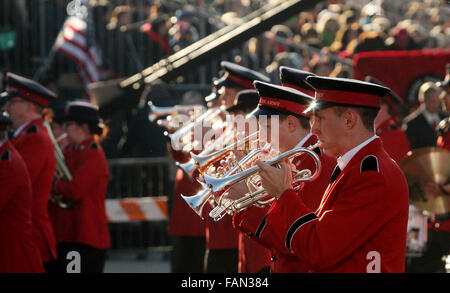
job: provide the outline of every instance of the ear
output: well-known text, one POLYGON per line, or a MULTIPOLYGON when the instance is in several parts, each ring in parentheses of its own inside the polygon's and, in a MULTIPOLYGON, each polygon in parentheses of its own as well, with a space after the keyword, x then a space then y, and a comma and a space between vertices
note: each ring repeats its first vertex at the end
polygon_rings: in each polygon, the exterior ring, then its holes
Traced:
POLYGON ((288 115, 286 119, 287 125, 290 132, 294 132, 299 126, 299 124, 298 120, 291 115, 288 115))
POLYGON ((343 113, 342 118, 344 119, 345 127, 350 130, 350 129, 354 128, 359 118, 357 112, 351 109, 348 109, 343 113))
POLYGON ((90 134, 90 131, 88 125, 89 124, 83 123, 81 126, 82 131, 87 134, 90 134))

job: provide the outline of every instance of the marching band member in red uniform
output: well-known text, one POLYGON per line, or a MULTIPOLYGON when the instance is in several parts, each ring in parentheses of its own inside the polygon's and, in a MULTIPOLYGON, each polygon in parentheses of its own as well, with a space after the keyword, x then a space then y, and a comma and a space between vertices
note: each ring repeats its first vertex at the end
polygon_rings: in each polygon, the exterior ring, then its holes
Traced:
MULTIPOLYGON (((217 222, 210 218, 209 216, 205 217, 206 231, 205 273, 232 273, 238 271, 238 231, 233 228, 231 216, 227 215, 224 218, 217 222)), ((227 108, 233 106, 236 100, 236 96, 238 92, 244 89, 253 89, 252 81, 257 80, 270 81, 269 78, 255 71, 231 62, 222 61, 221 65, 225 73, 222 77, 214 82, 214 86, 222 93, 219 97, 219 102, 227 108)), ((204 210, 209 214, 209 206, 204 210)))
MULTIPOLYGON (((172 246, 171 257, 171 273, 202 273, 204 268, 205 240, 205 225, 203 220, 197 216, 181 197, 181 195, 188 196, 194 195, 201 189, 201 185, 194 179, 190 178, 181 168, 178 168, 175 179, 175 183, 170 216, 168 232, 170 236, 172 246)), ((175 151, 170 148, 172 157, 179 163, 186 163, 190 158, 189 154, 181 152, 175 151)), ((208 98, 218 97, 214 91, 208 98)))
MULTIPOLYGON (((383 143, 383 146, 387 153, 398 163, 402 160, 411 149, 410 146, 409 141, 405 134, 395 121, 394 116, 397 112, 398 106, 402 104, 402 100, 397 94, 391 91, 388 94, 380 99, 380 109, 375 119, 374 124, 376 129, 375 134, 380 137, 383 143)), ((380 85, 385 86, 382 82, 370 76, 366 76, 366 81, 380 85)))
MULTIPOLYGON (((244 232, 239 231, 238 238, 239 261, 238 264, 238 273, 251 273, 268 272, 270 268, 270 251, 255 241, 246 236, 244 232)), ((234 105, 226 109, 226 110, 235 117, 241 116, 236 120, 236 124, 239 123, 239 120, 244 122, 244 117, 257 107, 259 100, 259 96, 256 90, 247 89, 239 92, 237 94, 236 100, 234 105)), ((250 135, 250 131, 247 123, 246 122, 245 136, 250 135)))
MULTIPOLYGON (((314 99, 293 88, 293 86, 287 87, 288 82, 283 82, 284 87, 256 81, 255 85, 260 95, 259 107, 250 114, 257 118, 265 115, 272 117, 279 114, 279 151, 284 152, 299 147, 309 147, 317 143, 317 138, 310 133, 309 118, 302 113, 314 99)), ((289 250, 276 237, 272 227, 266 225, 267 213, 270 207, 262 208, 252 206, 239 213, 235 214, 233 221, 235 226, 254 240, 262 244, 271 250, 271 273, 300 273, 309 271, 306 263, 301 261, 291 254, 289 250)), ((328 184, 328 179, 336 162, 333 158, 324 155, 320 147, 316 147, 312 150, 317 153, 321 161, 322 171, 318 178, 312 182, 307 182, 299 194, 308 207, 315 210, 319 205, 322 195, 328 184)), ((313 172, 316 170, 315 163, 309 155, 303 155, 293 159, 292 164, 299 170, 308 169, 313 172)), ((271 120, 267 118, 267 125, 263 125, 263 122, 259 121, 260 129, 267 127, 267 137, 270 138, 271 120)), ((300 81, 310 74, 303 72, 290 72, 287 74, 295 74, 300 81)), ((296 88, 300 83, 297 79, 296 88)))
POLYGON ((284 243, 291 253, 308 264, 312 272, 405 272, 406 234, 408 216, 409 198, 406 180, 398 165, 391 159, 382 146, 381 140, 375 136, 373 122, 379 108, 379 99, 388 93, 389 89, 381 86, 355 80, 309 76, 306 81, 315 89, 316 101, 303 113, 312 115, 312 133, 316 135, 322 143, 325 153, 338 158, 336 166, 318 209, 314 211, 307 207, 303 201, 291 187, 291 171, 285 162, 280 170, 260 161, 256 162, 261 169, 262 184, 266 191, 277 198, 266 216, 266 226, 272 227, 278 239, 284 243))
POLYGON ((181 193, 185 196, 195 195, 201 189, 201 185, 197 181, 192 181, 182 169, 178 169, 176 175, 175 182, 174 195, 168 232, 171 237, 173 247, 171 257, 171 272, 176 273, 202 273, 204 265, 205 241, 205 225, 203 220, 195 214, 187 204, 181 197, 181 193))
POLYGON ((58 229, 65 229, 61 233, 64 237, 58 247, 62 272, 65 272, 66 256, 69 251, 76 251, 80 253, 81 267, 81 273, 102 273, 107 251, 110 245, 110 237, 107 222, 105 203, 106 190, 109 178, 108 165, 103 151, 96 138, 103 133, 103 126, 99 117, 98 108, 87 102, 70 102, 68 106, 65 117, 66 129, 69 141, 74 145, 67 155, 67 165, 73 177, 71 181, 57 180, 54 184, 54 192, 63 196, 65 201, 71 202, 70 211, 73 217, 61 218, 58 229))
POLYGON ((13 146, 7 139, 7 127, 11 124, 11 120, 0 113, 0 184, 1 188, 0 201, 0 273, 45 273, 40 253, 32 238, 32 186, 25 163, 19 154, 13 146))
POLYGON ((4 108, 12 120, 12 126, 15 130, 14 135, 11 142, 20 154, 27 166, 28 171, 32 183, 33 199, 32 207, 33 239, 39 250, 45 267, 57 258, 56 247, 56 242, 53 229, 48 214, 47 206, 50 195, 51 188, 55 171, 56 161, 52 142, 44 125, 43 113, 43 109, 48 106, 49 101, 56 99, 56 95, 41 85, 31 80, 11 73, 6 73, 6 92, 2 93, 2 98, 6 99, 4 108))

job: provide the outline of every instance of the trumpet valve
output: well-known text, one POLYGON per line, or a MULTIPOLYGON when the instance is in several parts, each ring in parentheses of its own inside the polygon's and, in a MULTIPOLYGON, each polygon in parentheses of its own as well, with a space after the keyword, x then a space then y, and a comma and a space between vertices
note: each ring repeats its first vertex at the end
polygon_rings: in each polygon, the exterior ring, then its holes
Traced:
POLYGON ((213 209, 210 211, 209 215, 213 220, 217 222, 217 221, 221 220, 224 216, 228 214, 232 214, 232 212, 230 208, 234 203, 234 201, 229 199, 223 198, 220 205, 218 205, 213 209))

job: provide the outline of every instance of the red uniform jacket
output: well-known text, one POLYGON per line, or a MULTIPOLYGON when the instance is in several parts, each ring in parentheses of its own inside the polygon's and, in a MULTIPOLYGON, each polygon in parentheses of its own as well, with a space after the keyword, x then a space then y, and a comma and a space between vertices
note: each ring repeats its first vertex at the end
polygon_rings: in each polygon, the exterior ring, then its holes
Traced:
POLYGON ((65 235, 64 241, 86 244, 98 249, 107 249, 110 245, 110 236, 108 228, 105 205, 105 201, 107 186, 109 178, 109 171, 105 155, 100 145, 95 142, 92 136, 76 146, 68 158, 67 165, 72 174, 73 178, 71 181, 60 180, 55 183, 55 192, 62 195, 68 200, 75 201, 69 212, 73 214, 73 218, 66 217, 66 220, 71 222, 60 224, 67 227, 68 232, 73 231, 71 235, 65 235))
MULTIPOLYGON (((239 230, 243 231, 254 240, 270 249, 271 253, 271 272, 276 273, 305 273, 310 270, 306 262, 300 260, 294 255, 284 246, 284 242, 279 240, 275 232, 271 226, 266 225, 266 219, 269 206, 263 209, 252 206, 248 208, 244 211, 235 215, 233 220, 235 225, 239 230)), ((315 152, 318 154, 321 161, 322 171, 318 178, 311 182, 306 182, 304 186, 299 193, 299 196, 306 205, 312 210, 318 209, 323 194, 328 185, 330 176, 336 164, 336 160, 324 154, 320 148, 314 148, 315 152)), ((314 172, 315 168, 315 164, 311 156, 306 154, 295 158, 292 162, 298 170, 308 169, 314 172)), ((317 138, 313 136, 305 142, 304 146, 311 146, 317 142, 317 138)))
MULTIPOLYGON (((74 215, 74 208, 62 208, 55 202, 49 200, 48 204, 48 208, 49 216, 51 220, 55 234, 56 239, 57 243, 69 243, 74 241, 74 227, 73 223, 74 215)), ((64 155, 64 159, 67 166, 74 166, 73 160, 77 157, 72 154, 77 154, 74 151, 76 147, 71 144, 67 144, 62 150, 64 155)))
POLYGON ((191 196, 196 194, 201 189, 201 185, 197 182, 192 180, 184 173, 182 169, 177 169, 173 201, 168 233, 171 235, 182 236, 205 236, 205 226, 204 222, 189 206, 181 197, 181 193, 185 196, 191 196))
POLYGON ((19 154, 9 142, 5 142, 0 148, 0 185, 1 189, 0 196, 0 273, 43 273, 44 269, 38 248, 33 241, 32 234, 32 192, 31 183, 26 166, 19 154))
POLYGON ((409 198, 406 180, 398 165, 392 160, 382 147, 381 139, 377 138, 361 149, 350 161, 335 180, 328 186, 318 210, 314 212, 308 208, 292 189, 286 190, 271 208, 266 219, 267 225, 272 227, 280 241, 283 241, 292 254, 307 262, 313 272, 355 272, 364 273, 379 269, 380 272, 404 272, 406 249, 406 233, 408 217, 409 198))
POLYGON ((43 119, 39 118, 29 122, 27 126, 15 137, 11 141, 25 162, 31 179, 33 195, 33 209, 32 213, 33 233, 33 238, 40 251, 43 262, 49 262, 52 256, 56 260, 56 242, 53 229, 48 214, 47 206, 52 186, 55 170, 56 162, 53 145, 49 137, 47 130, 43 124, 43 119))
POLYGON ((383 143, 383 146, 387 153, 398 163, 402 160, 411 149, 408 139, 404 133, 400 128, 396 127, 395 122, 391 119, 389 119, 384 122, 376 129, 376 133, 381 139, 383 143))
POLYGON ((211 250, 222 249, 238 249, 238 232, 233 226, 232 221, 232 217, 229 215, 224 216, 221 220, 216 222, 208 215, 211 210, 211 205, 207 204, 204 210, 205 218, 206 232, 205 230, 206 244, 206 248, 211 250))

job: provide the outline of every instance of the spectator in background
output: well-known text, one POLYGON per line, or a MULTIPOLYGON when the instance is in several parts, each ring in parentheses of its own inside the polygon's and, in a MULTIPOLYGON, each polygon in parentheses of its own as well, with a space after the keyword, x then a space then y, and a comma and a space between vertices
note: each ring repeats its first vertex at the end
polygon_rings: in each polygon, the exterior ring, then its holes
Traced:
POLYGON ((322 76, 329 76, 332 70, 331 63, 328 56, 319 56, 317 55, 311 59, 310 64, 311 72, 317 75, 322 76))
POLYGON ((199 35, 197 30, 193 24, 193 14, 189 11, 181 10, 176 12, 176 21, 174 25, 170 28, 169 33, 170 39, 169 44, 172 50, 175 52, 180 50, 195 42, 199 39, 199 35))
POLYGON ((439 96, 440 92, 439 88, 432 82, 425 82, 419 89, 418 99, 420 103, 420 105, 418 109, 406 117, 403 121, 403 129, 410 143, 411 149, 415 149, 428 146, 436 146, 436 127, 440 121, 444 118, 444 115, 440 113, 441 108, 439 96))
MULTIPOLYGON (((149 120, 150 107, 146 104, 139 108, 135 116, 131 118, 128 124, 128 131, 126 139, 121 151, 121 157, 152 157, 167 156, 166 138, 161 127, 155 123, 149 120)), ((154 83, 148 96, 148 100, 151 100, 156 106, 170 106, 174 104, 166 87, 163 83, 154 83)))
POLYGON ((345 49, 351 41, 357 39, 360 32, 361 31, 358 24, 355 22, 348 25, 346 25, 340 28, 338 32, 336 33, 336 37, 330 47, 331 52, 337 54, 345 49))
POLYGON ((327 15, 322 18, 324 19, 320 19, 317 24, 317 33, 318 31, 320 37, 321 45, 326 47, 330 46, 333 42, 336 34, 340 27, 339 26, 339 22, 337 16, 334 14, 327 14, 327 15))
POLYGON ((321 49, 321 42, 319 38, 319 34, 314 23, 306 23, 301 27, 301 32, 302 38, 307 45, 316 48, 321 49))
POLYGON ((155 45, 160 47, 163 52, 163 56, 167 56, 170 55, 169 41, 168 26, 167 24, 168 20, 167 16, 162 15, 142 25, 141 30, 153 41, 155 45))

